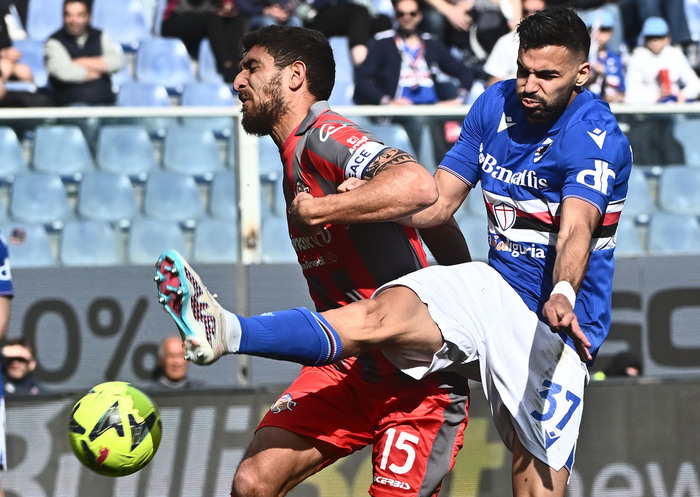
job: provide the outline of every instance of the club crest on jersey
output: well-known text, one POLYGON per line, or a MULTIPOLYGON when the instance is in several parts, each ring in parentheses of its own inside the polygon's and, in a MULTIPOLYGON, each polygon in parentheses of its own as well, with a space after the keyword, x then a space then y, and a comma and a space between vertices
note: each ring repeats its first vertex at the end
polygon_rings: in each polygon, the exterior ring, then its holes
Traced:
POLYGON ((500 228, 505 231, 513 226, 517 217, 515 208, 503 202, 502 202, 493 206, 494 215, 498 223, 500 228))
POLYGON ((294 194, 297 195, 300 193, 308 193, 310 192, 310 188, 304 183, 300 180, 297 180, 295 186, 294 194))
POLYGON ((286 410, 292 411, 297 404, 289 393, 286 393, 279 398, 271 407, 270 409, 274 414, 278 414, 286 410))
POLYGON ((537 148, 535 152, 533 161, 536 163, 540 161, 542 157, 547 151, 550 147, 553 142, 554 141, 550 138, 546 138, 541 145, 537 148))

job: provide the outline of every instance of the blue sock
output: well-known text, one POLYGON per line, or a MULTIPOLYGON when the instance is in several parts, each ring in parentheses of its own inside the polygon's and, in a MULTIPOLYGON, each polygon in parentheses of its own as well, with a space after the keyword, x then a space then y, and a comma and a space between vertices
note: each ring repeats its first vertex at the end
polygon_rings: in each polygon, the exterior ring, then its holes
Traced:
POLYGON ((342 344, 337 333, 319 313, 311 311, 305 308, 297 308, 289 310, 280 311, 247 318, 238 316, 241 326, 241 337, 239 353, 295 362, 305 365, 319 366, 335 362, 340 356, 342 349, 342 344))

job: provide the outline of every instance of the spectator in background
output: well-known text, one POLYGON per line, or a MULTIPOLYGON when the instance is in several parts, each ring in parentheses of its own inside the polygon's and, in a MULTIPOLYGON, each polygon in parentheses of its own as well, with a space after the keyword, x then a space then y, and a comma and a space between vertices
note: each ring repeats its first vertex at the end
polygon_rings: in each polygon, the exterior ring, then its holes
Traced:
POLYGON ((641 360, 634 354, 630 352, 621 352, 612 357, 604 370, 599 371, 592 375, 592 380, 602 380, 614 377, 638 377, 643 375, 643 368, 641 360))
POLYGON ((32 346, 25 340, 21 338, 19 339, 8 340, 2 348, 1 358, 2 364, 2 371, 4 382, 4 390, 6 395, 18 394, 23 395, 36 395, 42 393, 47 393, 48 391, 36 378, 34 374, 37 364, 32 346))
MULTIPOLYGON (((417 31, 423 17, 417 0, 399 0, 394 3, 397 29, 375 39, 370 46, 367 59, 356 71, 354 101, 360 105, 393 105, 400 106, 426 104, 459 105, 466 102, 474 77, 472 70, 450 54, 449 50, 436 36, 417 31), (459 89, 449 77, 457 78, 459 89)), ((415 149, 419 149, 421 129, 427 123, 418 116, 411 116, 407 118, 394 118, 404 124, 415 149)), ((431 120, 430 125, 436 147, 436 155, 442 157, 451 144, 446 144, 443 121, 431 120)))
POLYGON ((184 345, 181 339, 173 336, 163 339, 161 343, 161 348, 159 352, 159 363, 155 371, 153 388, 164 390, 181 390, 193 388, 201 388, 202 386, 199 382, 189 379, 187 376, 189 362, 184 358, 184 345))
MULTIPOLYGON (((490 86, 498 81, 515 78, 517 69, 517 60, 519 45, 519 37, 514 29, 499 38, 494 46, 483 67, 483 71, 486 76, 486 87, 490 86)), ((521 11, 523 16, 528 16, 546 7, 546 0, 522 0, 522 6, 521 11)))
POLYGON ((615 28, 614 17, 606 11, 601 11, 600 16, 588 24, 591 31, 591 74, 586 87, 599 98, 609 102, 623 102, 625 95, 625 82, 624 67, 621 55, 610 48, 609 44, 615 28))
POLYGON ((375 34, 392 29, 391 19, 385 15, 375 15, 365 4, 351 0, 305 0, 297 7, 296 11, 304 23, 304 27, 320 31, 328 38, 336 36, 347 37, 349 46, 352 63, 357 67, 364 62, 368 52, 368 46, 375 34))
POLYGON ((645 45, 635 48, 628 61, 626 80, 627 89, 625 99, 625 103, 638 104, 645 104, 669 102, 684 102, 696 100, 700 94, 700 79, 691 66, 685 55, 680 48, 672 46, 669 27, 665 20, 659 17, 650 17, 645 22, 641 33, 645 45))
POLYGON ((254 0, 253 3, 260 11, 254 14, 250 23, 250 30, 254 30, 263 27, 278 24, 299 27, 303 26, 303 21, 296 15, 295 11, 294 2, 289 0, 254 0))
MULTIPOLYGON (((7 244, 4 236, 0 231, 0 340, 4 339, 7 334, 10 319, 11 309, 11 301, 14 295, 7 244)), ((5 409, 4 388, 0 388, 0 471, 7 470, 7 459, 5 429, 5 409)), ((4 497, 4 492, 0 484, 0 497, 4 497)), ((0 383, 2 383, 2 377, 0 374, 0 383)))
POLYGON ((48 37, 45 45, 45 61, 54 100, 59 106, 78 105, 109 105, 114 104, 116 97, 113 89, 110 75, 120 70, 126 64, 120 45, 114 42, 108 34, 91 26, 89 6, 86 0, 65 0, 63 7, 63 27, 48 37))
POLYGON ((238 73, 240 61, 242 57, 241 40, 248 30, 250 18, 255 13, 260 13, 260 9, 250 0, 227 0, 168 0, 161 25, 161 36, 182 39, 192 60, 198 60, 200 43, 205 37, 209 40, 219 73, 225 82, 231 84, 238 73))
POLYGON ((646 20, 651 17, 659 17, 668 23, 668 29, 672 44, 677 46, 688 47, 693 45, 685 8, 685 0, 620 0, 619 5, 625 42, 631 51, 640 44, 640 33, 646 20))

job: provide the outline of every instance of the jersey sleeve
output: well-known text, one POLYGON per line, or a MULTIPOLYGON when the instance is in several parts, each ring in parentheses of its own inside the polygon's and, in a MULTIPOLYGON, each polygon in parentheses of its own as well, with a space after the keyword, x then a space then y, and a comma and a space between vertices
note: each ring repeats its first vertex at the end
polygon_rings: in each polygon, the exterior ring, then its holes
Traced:
POLYGON ((7 242, 3 233, 0 233, 0 296, 13 296, 14 294, 12 281, 7 242))
POLYGON ((483 116, 490 91, 486 91, 473 104, 464 120, 460 135, 456 143, 446 154, 440 163, 439 168, 451 173, 472 187, 478 182, 479 159, 481 150, 483 133, 483 116))
POLYGON ((593 112, 581 119, 572 120, 573 124, 566 131, 566 136, 559 142, 567 148, 567 152, 558 155, 563 158, 559 165, 565 172, 565 178, 562 190, 562 200, 568 197, 580 198, 594 204, 602 214, 606 212, 609 203, 624 200, 627 192, 627 182, 631 169, 631 152, 627 139, 616 124, 612 115, 608 116, 606 112, 593 112))

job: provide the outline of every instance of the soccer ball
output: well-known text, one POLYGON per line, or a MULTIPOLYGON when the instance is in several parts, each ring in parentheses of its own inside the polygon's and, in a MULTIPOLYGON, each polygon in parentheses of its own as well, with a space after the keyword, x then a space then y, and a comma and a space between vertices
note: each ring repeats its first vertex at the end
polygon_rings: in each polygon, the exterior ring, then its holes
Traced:
POLYGON ((129 475, 143 468, 154 456, 160 443, 162 426, 159 408, 145 394, 128 383, 115 381, 100 384, 94 387, 73 406, 69 427, 69 441, 76 456, 85 466, 102 475, 115 477, 129 475))

